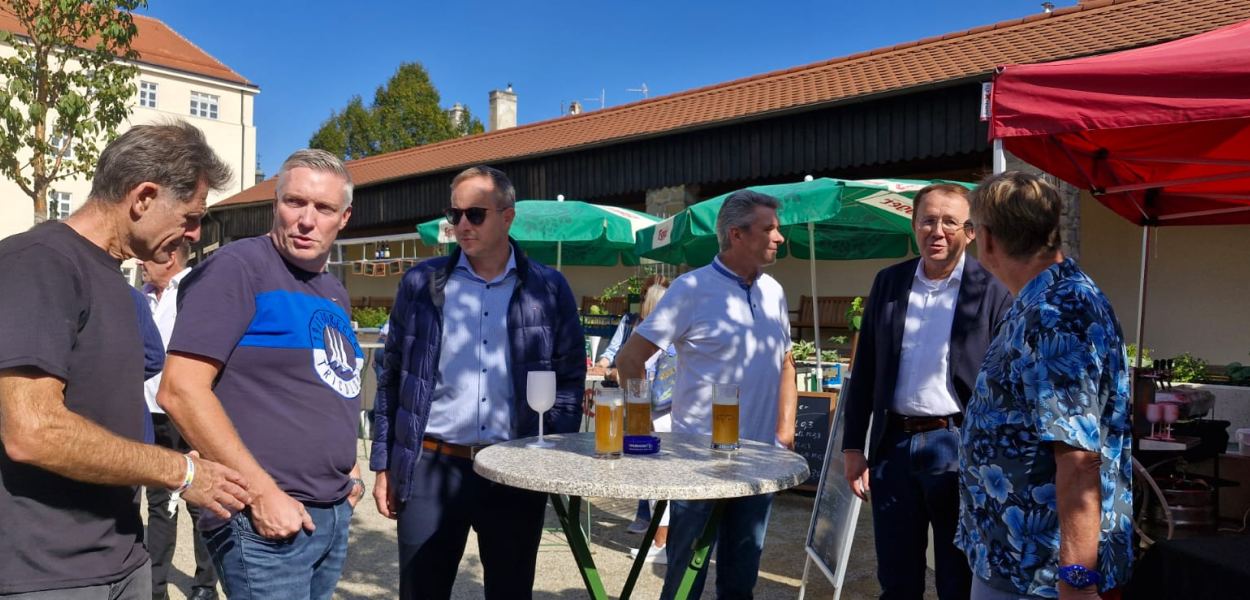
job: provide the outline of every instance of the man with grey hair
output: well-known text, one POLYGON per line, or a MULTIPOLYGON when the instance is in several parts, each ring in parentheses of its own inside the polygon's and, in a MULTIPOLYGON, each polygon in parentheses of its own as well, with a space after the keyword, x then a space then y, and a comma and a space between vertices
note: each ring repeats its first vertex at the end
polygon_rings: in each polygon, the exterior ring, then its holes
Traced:
POLYGON ((561 273, 529 259, 507 235, 515 214, 515 190, 504 173, 487 165, 469 168, 453 179, 447 219, 454 228, 458 246, 450 256, 426 260, 404 274, 393 309, 375 405, 374 440, 370 468, 377 473, 373 495, 380 513, 397 521, 401 600, 450 598, 470 528, 476 531, 484 576, 482 594, 487 600, 531 598, 546 503, 545 494, 492 483, 473 471, 474 453, 490 444, 538 434, 540 415, 526 403, 527 371, 555 371, 556 381, 555 405, 543 415, 546 432, 575 432, 579 429, 586 364, 584 338, 573 293, 561 273))
POLYGON ((321 150, 300 150, 284 161, 278 176, 272 230, 266 235, 237 241, 222 248, 191 272, 179 291, 179 315, 170 343, 158 401, 192 446, 245 474, 255 495, 245 510, 225 519, 203 516, 199 522, 227 595, 233 599, 330 599, 345 561, 350 513, 365 490, 356 466, 355 439, 359 409, 363 355, 350 324, 348 295, 340 281, 324 271, 334 240, 351 217, 351 178, 340 160, 321 150))
POLYGON ((131 600, 149 600, 151 593, 150 559, 144 548, 137 486, 168 489, 224 518, 250 500, 245 480, 235 470, 194 455, 140 443, 147 419, 143 402, 144 355, 133 292, 119 273, 123 259, 167 260, 179 245, 198 240, 208 190, 220 189, 230 182, 230 170, 213 152, 200 131, 184 123, 135 126, 103 149, 86 204, 66 220, 46 223, 0 242, 0 281, 6 282, 0 303, 0 527, 0 596, 33 599, 104 597, 131 600))
MULTIPOLYGON (((797 394, 787 304, 781 285, 761 269, 775 262, 777 251, 784 239, 779 230, 776 198, 748 190, 731 194, 720 208, 716 228, 721 251, 711 264, 679 276, 650 315, 635 330, 616 358, 621 379, 643 378, 645 361, 661 349, 674 345, 677 351, 677 379, 672 402, 672 428, 675 433, 711 434, 711 383, 739 386, 740 438, 793 448, 797 394)), ((773 495, 763 495, 728 500, 713 544, 718 544, 716 594, 717 598, 750 598, 756 581, 773 495)), ((694 577, 690 597, 701 597, 707 570, 689 573, 686 566, 692 564, 693 548, 710 518, 713 503, 705 501, 673 501, 668 542, 669 563, 661 598, 673 598, 685 578, 694 577)))

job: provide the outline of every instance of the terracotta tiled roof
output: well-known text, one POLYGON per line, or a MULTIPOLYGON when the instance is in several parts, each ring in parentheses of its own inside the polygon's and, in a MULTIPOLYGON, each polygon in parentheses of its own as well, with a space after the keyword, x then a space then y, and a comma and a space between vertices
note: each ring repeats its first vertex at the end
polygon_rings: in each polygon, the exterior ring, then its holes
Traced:
MULTIPOLYGON (((1050 61, 1161 43, 1250 18, 1250 0, 1095 0, 1067 8, 785 70, 760 75, 601 110, 433 144, 348 162, 355 184, 362 186, 407 176, 508 159, 553 153, 779 112, 840 102, 887 92, 986 75, 999 65, 1050 61)), ((271 179, 215 204, 221 207, 273 199, 275 182, 271 179)))
MULTIPOLYGON (((232 83, 255 87, 251 82, 190 42, 160 20, 135 13, 133 17, 137 32, 130 45, 139 55, 138 62, 208 77, 232 83)), ((16 19, 8 5, 0 3, 0 30, 21 34, 25 34, 25 30, 16 19)))

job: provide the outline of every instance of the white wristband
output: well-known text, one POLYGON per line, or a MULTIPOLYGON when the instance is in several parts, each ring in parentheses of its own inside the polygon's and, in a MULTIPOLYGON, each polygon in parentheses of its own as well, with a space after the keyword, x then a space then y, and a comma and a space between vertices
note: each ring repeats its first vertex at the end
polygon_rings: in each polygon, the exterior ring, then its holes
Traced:
POLYGON ((193 483, 195 475, 195 464, 189 454, 183 454, 186 464, 186 468, 183 482, 180 486, 173 490, 173 494, 179 495, 189 489, 193 483))

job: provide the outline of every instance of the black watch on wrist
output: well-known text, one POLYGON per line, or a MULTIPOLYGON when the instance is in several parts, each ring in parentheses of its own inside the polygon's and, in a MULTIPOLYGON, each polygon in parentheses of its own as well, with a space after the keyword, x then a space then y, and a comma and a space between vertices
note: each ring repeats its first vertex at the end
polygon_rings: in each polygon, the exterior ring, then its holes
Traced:
POLYGON ((1059 567, 1058 574, 1059 578, 1070 586, 1076 589, 1082 589, 1091 586, 1100 586, 1102 582, 1102 576, 1098 571, 1089 569, 1081 565, 1068 565, 1059 567))

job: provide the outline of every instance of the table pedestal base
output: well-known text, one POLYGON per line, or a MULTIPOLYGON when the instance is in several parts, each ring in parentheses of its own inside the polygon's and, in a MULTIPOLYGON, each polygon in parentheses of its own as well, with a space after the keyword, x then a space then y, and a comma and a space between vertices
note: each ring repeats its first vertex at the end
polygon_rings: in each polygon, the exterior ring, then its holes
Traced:
MULTIPOLYGON (((608 600, 608 596, 593 560, 587 539, 577 520, 583 500, 580 496, 564 496, 560 494, 550 494, 550 500, 560 522, 590 597, 595 600, 608 600)), ((676 596, 676 600, 686 600, 698 573, 706 568, 710 548, 716 537, 724 506, 723 501, 716 501, 709 519, 698 541, 693 555, 684 573, 676 596)), ((621 600, 629 600, 646 559, 647 551, 653 542, 661 517, 667 509, 668 501, 661 500, 656 503, 651 522, 643 537, 638 554, 635 558, 620 596, 621 600)), ((670 564, 669 569, 678 566, 670 564)))

